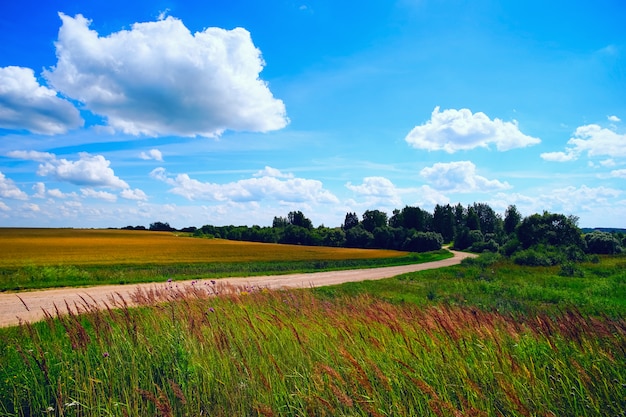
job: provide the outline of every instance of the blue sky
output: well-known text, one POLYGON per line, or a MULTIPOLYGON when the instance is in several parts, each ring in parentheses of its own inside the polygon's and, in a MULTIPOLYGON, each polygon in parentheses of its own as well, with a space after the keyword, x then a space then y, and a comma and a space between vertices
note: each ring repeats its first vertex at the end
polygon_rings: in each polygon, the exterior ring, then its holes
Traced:
POLYGON ((435 204, 486 202, 501 214, 512 203, 525 215, 545 210, 578 216, 582 227, 626 227, 626 5, 621 0, 571 1, 406 0, 361 2, 271 0, 267 1, 22 1, 0 5, 0 226, 73 227, 118 227, 164 221, 175 227, 214 225, 271 225, 273 218, 299 209, 317 225, 339 226, 347 213, 376 209, 388 212, 410 205, 432 210, 435 204))

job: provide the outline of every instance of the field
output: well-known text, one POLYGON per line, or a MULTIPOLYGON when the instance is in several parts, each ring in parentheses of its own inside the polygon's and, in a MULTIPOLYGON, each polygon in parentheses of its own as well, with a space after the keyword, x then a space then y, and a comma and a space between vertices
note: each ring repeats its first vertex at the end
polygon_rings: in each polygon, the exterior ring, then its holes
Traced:
POLYGON ((128 265, 225 262, 295 261, 358 259, 385 258, 402 256, 407 253, 385 250, 342 249, 325 247, 311 247, 231 241, 218 239, 197 239, 166 232, 89 229, 22 229, 0 228, 0 267, 17 267, 31 265, 128 265))
POLYGON ((84 300, 81 314, 49 315, 45 321, 0 330, 0 416, 56 415, 61 416, 232 416, 625 416, 626 404, 626 256, 599 257, 597 262, 577 265, 576 273, 569 276, 562 269, 521 267, 495 256, 486 256, 444 269, 413 273, 389 279, 306 290, 270 291, 259 288, 232 288, 215 285, 184 288, 167 287, 133 294, 132 301, 140 303, 138 308, 128 308, 124 299, 97 309, 89 299, 84 300))
POLYGON ((83 229, 0 229, 0 291, 69 286, 136 283, 162 281, 168 279, 190 279, 235 276, 243 276, 396 265, 442 259, 451 255, 445 251, 433 256, 394 251, 300 246, 228 241, 219 239, 199 239, 167 232, 83 229))

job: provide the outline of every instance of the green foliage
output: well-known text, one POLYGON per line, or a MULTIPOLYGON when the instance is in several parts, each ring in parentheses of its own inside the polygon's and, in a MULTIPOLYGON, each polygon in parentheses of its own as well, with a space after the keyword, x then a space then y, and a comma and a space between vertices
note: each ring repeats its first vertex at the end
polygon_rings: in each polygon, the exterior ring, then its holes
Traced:
POLYGON ((535 214, 525 218, 517 228, 517 237, 524 249, 537 245, 562 246, 575 246, 584 249, 585 245, 581 235, 581 231, 571 219, 561 214, 557 214, 545 212, 541 215, 535 214))
POLYGON ((441 234, 433 232, 414 232, 413 234, 407 237, 403 245, 403 250, 414 252, 424 252, 433 251, 441 249, 443 243, 443 239, 441 234))
POLYGON ((622 249, 620 240, 614 234, 598 231, 594 231, 583 236, 587 247, 587 252, 593 254, 612 254, 621 253, 622 249))
POLYGON ((288 291, 267 291, 257 288, 244 288, 215 297, 216 286, 187 292, 165 288, 154 292, 141 308, 129 309, 119 300, 119 311, 85 307, 88 313, 51 317, 44 322, 0 330, 0 415, 108 415, 314 416, 348 415, 352 416, 561 415, 589 416, 620 415, 623 411, 623 386, 626 382, 626 357, 623 353, 626 334, 623 318, 626 311, 624 258, 602 258, 600 265, 582 265, 586 276, 574 279, 557 275, 552 269, 520 268, 494 254, 487 254, 456 267, 411 274, 392 279, 348 284, 327 289, 288 291), (338 288, 357 288, 355 295, 342 295, 338 288))

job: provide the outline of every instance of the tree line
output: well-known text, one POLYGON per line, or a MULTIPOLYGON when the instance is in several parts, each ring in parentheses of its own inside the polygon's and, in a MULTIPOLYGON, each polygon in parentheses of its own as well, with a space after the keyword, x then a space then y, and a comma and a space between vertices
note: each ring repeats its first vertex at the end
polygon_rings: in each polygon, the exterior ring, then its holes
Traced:
MULTIPOLYGON (((315 226, 301 211, 292 211, 285 217, 275 216, 271 226, 221 226, 205 225, 199 228, 189 227, 180 230, 198 237, 269 243, 339 247, 387 249, 422 252, 440 249, 444 243, 450 243, 454 249, 481 252, 489 251, 511 257, 519 264, 538 265, 552 265, 565 262, 582 260, 587 254, 619 254, 626 243, 626 234, 595 231, 584 233, 577 227, 578 217, 546 212, 523 217, 514 204, 508 207, 503 216, 484 203, 474 203, 470 205, 436 205, 432 213, 414 205, 394 210, 391 215, 379 210, 367 210, 360 216, 354 212, 347 212, 342 225, 335 227, 315 226)), ((168 223, 156 222, 150 225, 149 230, 162 231, 175 231, 168 223)), ((146 228, 128 226, 124 229, 146 228)))

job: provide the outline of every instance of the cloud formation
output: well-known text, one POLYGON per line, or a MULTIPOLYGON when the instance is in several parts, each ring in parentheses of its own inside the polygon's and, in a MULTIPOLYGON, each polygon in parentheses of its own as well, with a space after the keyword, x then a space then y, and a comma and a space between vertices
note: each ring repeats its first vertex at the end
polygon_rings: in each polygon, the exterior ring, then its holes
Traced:
POLYGON ((401 192, 390 180, 384 177, 376 177, 364 177, 361 185, 353 185, 350 181, 346 185, 347 188, 357 194, 367 199, 367 204, 370 205, 398 206, 402 204, 402 201, 400 196, 401 192))
POLYGON ((468 109, 448 109, 443 111, 437 106, 433 111, 430 120, 421 125, 414 127, 405 139, 412 147, 432 151, 437 151, 441 150, 452 153, 462 150, 468 150, 480 147, 487 148, 494 144, 498 151, 506 151, 517 148, 521 148, 541 143, 540 139, 523 134, 519 129, 517 121, 505 122, 497 118, 492 120, 485 114, 481 112, 473 113, 468 109))
POLYGON ((168 17, 159 21, 133 24, 130 30, 122 30, 103 37, 89 27, 90 21, 80 14, 72 17, 59 13, 62 23, 56 44, 57 65, 43 73, 49 84, 66 95, 84 103, 86 108, 105 117, 111 128, 128 134, 156 136, 167 135, 216 137, 228 130, 265 132, 283 128, 288 122, 284 103, 273 96, 266 82, 260 79, 259 75, 265 64, 248 31, 242 28, 227 30, 214 27, 192 34, 179 19, 168 17))
POLYGON ((476 173, 476 166, 470 161, 457 161, 459 162, 441 163, 436 163, 431 167, 424 168, 420 171, 420 175, 430 182, 435 189, 443 191, 464 193, 477 192, 490 192, 508 189, 512 187, 506 182, 501 182, 497 180, 490 180, 476 173))
POLYGON ((61 134, 83 125, 83 121, 74 105, 68 101, 59 97, 56 91, 39 84, 35 77, 33 69, 14 66, 0 68, 0 128, 22 130, 27 130, 33 133, 46 135, 61 134))
POLYGON ((568 140, 566 149, 562 152, 550 152, 540 154, 541 158, 548 161, 563 162, 577 160, 581 155, 585 154, 589 157, 608 156, 612 158, 626 157, 626 134, 621 134, 617 133, 614 126, 610 128, 604 128, 596 124, 591 124, 578 127, 575 131, 573 137, 568 140))
POLYGON ((140 153, 139 157, 144 160, 150 160, 163 161, 163 157, 161 152, 157 149, 152 149, 147 152, 143 152, 143 151, 140 153))
POLYGON ((0 197, 21 200, 27 200, 27 195, 23 191, 19 189, 11 179, 5 177, 5 175, 0 171, 0 197))
POLYGON ((40 165, 37 174, 41 176, 53 176, 58 180, 68 182, 77 185, 81 185, 96 186, 125 189, 130 187, 127 183, 116 176, 112 168, 110 168, 110 161, 106 160, 102 155, 93 155, 83 152, 79 154, 79 160, 75 161, 69 161, 66 159, 53 159, 40 165))
POLYGON ((186 174, 169 175, 164 168, 156 168, 150 173, 151 177, 164 182, 172 187, 170 192, 191 200, 247 202, 269 200, 292 203, 339 203, 337 197, 324 188, 320 181, 287 176, 272 168, 266 167, 264 171, 270 171, 274 174, 250 178, 225 184, 219 184, 199 181, 191 178, 186 174))

